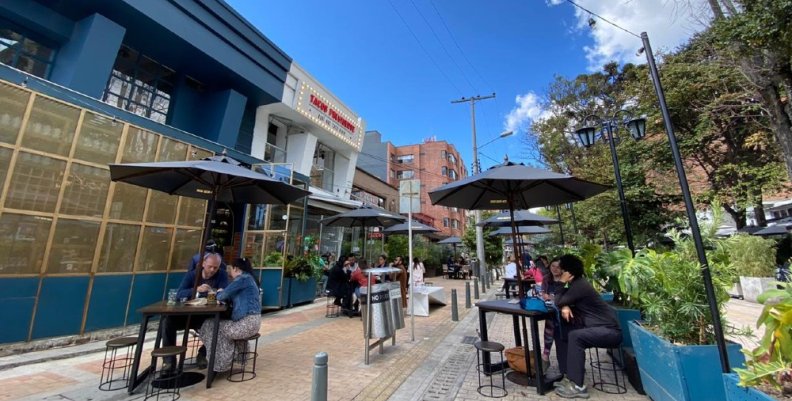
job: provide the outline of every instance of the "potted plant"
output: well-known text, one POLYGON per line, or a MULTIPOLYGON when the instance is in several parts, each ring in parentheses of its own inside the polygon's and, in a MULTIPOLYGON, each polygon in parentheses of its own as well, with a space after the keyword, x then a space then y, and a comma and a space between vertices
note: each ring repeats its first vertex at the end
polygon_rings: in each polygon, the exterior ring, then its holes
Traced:
POLYGON ((724 374, 727 400, 734 401, 788 399, 792 399, 792 283, 785 283, 775 282, 780 288, 766 291, 758 297, 758 302, 765 305, 757 321, 757 327, 765 326, 765 332, 759 344, 755 349, 748 351, 743 351, 746 356, 746 368, 734 368, 735 374, 724 374))
POLYGON ((290 307, 296 304, 311 302, 315 299, 316 292, 317 268, 312 262, 310 254, 305 256, 293 257, 286 261, 284 268, 284 281, 283 288, 285 289, 284 294, 287 300, 286 305, 290 307))
POLYGON ((758 295, 769 289, 774 279, 776 256, 775 241, 745 234, 737 234, 727 240, 729 252, 729 256, 739 275, 739 281, 744 299, 756 303, 758 295))

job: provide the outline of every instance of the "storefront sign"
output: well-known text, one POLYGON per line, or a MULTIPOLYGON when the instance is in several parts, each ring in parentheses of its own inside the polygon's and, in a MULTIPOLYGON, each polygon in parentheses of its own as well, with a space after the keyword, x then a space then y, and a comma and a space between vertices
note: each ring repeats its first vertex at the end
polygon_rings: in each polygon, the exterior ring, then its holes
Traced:
POLYGON ((356 117, 343 106, 333 101, 320 90, 303 81, 300 87, 297 99, 296 110, 311 119, 315 123, 335 135, 340 139, 359 150, 362 146, 363 133, 362 120, 356 117))

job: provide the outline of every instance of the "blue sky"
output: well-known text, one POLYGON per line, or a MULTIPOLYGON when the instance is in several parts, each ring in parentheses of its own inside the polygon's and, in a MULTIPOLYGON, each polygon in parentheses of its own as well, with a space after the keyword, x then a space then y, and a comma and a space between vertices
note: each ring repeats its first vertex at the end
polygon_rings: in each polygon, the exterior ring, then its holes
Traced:
MULTIPOLYGON (((397 146, 418 143, 429 137, 452 142, 461 153, 469 169, 472 161, 470 103, 452 104, 452 100, 496 93, 496 98, 476 103, 476 121, 478 144, 483 145, 508 128, 515 128, 516 134, 482 147, 480 159, 483 169, 493 165, 507 154, 511 160, 530 162, 530 155, 521 140, 530 121, 542 115, 541 97, 555 75, 571 77, 594 70, 607 60, 640 61, 634 54, 641 41, 600 21, 594 31, 587 26, 589 14, 561 0, 348 0, 334 1, 300 0, 263 2, 259 0, 225 0, 347 105, 366 120, 368 130, 376 130, 397 146)), ((578 0, 578 4, 635 32, 648 31, 655 50, 676 47, 702 25, 687 15, 701 15, 700 11, 680 7, 674 0, 653 1, 615 0, 578 0)))

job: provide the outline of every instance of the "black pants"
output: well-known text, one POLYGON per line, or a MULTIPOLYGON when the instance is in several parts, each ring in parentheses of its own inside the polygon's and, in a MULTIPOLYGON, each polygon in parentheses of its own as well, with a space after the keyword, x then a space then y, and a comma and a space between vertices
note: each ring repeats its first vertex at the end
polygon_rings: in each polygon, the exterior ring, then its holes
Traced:
POLYGON ((556 351, 560 371, 578 386, 582 386, 584 382, 585 368, 585 350, 592 347, 607 348, 612 348, 618 346, 622 340, 622 335, 621 330, 607 327, 591 327, 575 329, 568 332, 568 336, 562 335, 558 340, 556 351))
MULTIPOLYGON (((161 320, 162 340, 162 346, 171 346, 176 345, 176 335, 178 330, 199 329, 203 323, 209 316, 196 315, 191 317, 189 327, 187 327, 187 316, 166 316, 161 320)), ((176 358, 168 358, 167 361, 173 364, 175 359, 176 358)), ((200 352, 202 350, 205 355, 205 347, 202 346, 200 352)))
POLYGON ((505 280, 502 288, 504 290, 505 294, 505 298, 508 299, 510 298, 510 293, 513 288, 514 284, 514 282, 509 282, 505 280))

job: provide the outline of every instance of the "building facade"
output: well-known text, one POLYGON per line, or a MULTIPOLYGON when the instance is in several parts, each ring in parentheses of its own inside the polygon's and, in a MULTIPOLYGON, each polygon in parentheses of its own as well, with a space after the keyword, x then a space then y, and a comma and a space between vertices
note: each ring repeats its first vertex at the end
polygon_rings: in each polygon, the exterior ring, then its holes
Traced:
POLYGON ((402 180, 420 180, 421 186, 420 204, 421 212, 414 214, 414 219, 437 228, 443 236, 463 236, 467 224, 466 212, 462 209, 432 205, 427 192, 440 186, 467 176, 467 171, 463 160, 453 144, 431 138, 419 144, 395 146, 388 142, 383 142, 380 132, 370 130, 366 135, 362 151, 360 168, 381 178, 385 176, 387 182, 397 187, 402 180))
POLYGON ((221 205, 213 219, 212 235, 224 245, 227 259, 243 254, 253 258, 262 281, 264 306, 281 307, 282 266, 263 262, 269 253, 299 254, 308 248, 306 232, 313 201, 340 210, 360 204, 349 200, 356 155, 362 145, 364 121, 353 113, 222 0, 102 1, 78 0, 65 2, 11 0, 0 2, 0 237, 3 245, 0 263, 0 300, 7 306, 0 310, 0 321, 9 322, 0 333, 0 344, 71 335, 135 324, 141 319, 136 309, 162 299, 167 289, 178 286, 191 256, 199 249, 206 203, 109 181, 109 163, 199 159, 223 151, 261 171, 319 193, 322 200, 302 200, 290 205, 221 205), (349 192, 335 190, 347 184, 349 192))

